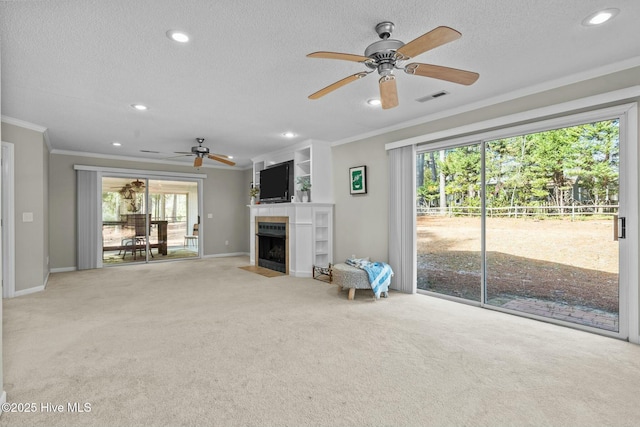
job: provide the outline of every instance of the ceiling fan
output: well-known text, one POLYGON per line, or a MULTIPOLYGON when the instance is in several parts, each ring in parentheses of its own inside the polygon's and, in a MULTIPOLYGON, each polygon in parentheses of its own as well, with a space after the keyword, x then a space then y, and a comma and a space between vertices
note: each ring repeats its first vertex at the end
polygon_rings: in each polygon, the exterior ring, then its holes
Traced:
POLYGON ((235 162, 229 160, 229 156, 218 154, 210 154, 209 148, 202 146, 205 138, 196 138, 196 142, 198 143, 198 146, 191 146, 191 152, 175 152, 175 154, 180 154, 183 156, 196 156, 194 163, 194 167, 198 167, 202 166, 203 160, 205 156, 211 159, 231 166, 235 166, 235 162))
POLYGON ((472 85, 479 77, 478 73, 452 68, 435 65, 419 63, 410 63, 403 67, 398 64, 425 52, 455 40, 461 37, 461 33, 451 28, 444 26, 438 27, 406 44, 398 40, 389 38, 395 27, 392 22, 385 21, 376 25, 375 29, 381 40, 373 43, 366 48, 364 56, 360 55, 321 51, 308 54, 307 56, 313 58, 336 59, 364 63, 371 71, 364 71, 354 74, 336 82, 310 95, 309 99, 317 99, 347 84, 364 77, 376 70, 380 74, 379 84, 381 103, 383 110, 398 106, 398 98, 394 70, 401 70, 408 74, 434 78, 464 85, 472 85))

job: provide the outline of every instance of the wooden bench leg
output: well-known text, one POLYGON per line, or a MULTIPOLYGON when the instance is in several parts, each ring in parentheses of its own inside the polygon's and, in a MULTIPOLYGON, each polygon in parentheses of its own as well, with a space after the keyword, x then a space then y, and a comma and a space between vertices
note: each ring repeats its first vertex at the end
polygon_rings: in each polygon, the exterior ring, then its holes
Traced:
POLYGON ((353 300, 355 295, 355 288, 350 288, 349 291, 348 296, 348 300, 353 300))

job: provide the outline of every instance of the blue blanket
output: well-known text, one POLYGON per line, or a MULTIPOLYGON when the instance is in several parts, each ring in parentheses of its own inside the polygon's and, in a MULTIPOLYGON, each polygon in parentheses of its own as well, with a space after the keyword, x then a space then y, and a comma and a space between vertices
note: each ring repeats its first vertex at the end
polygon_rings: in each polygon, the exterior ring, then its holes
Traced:
POLYGON ((380 262, 371 262, 361 259, 346 259, 346 264, 365 270, 367 273, 369 282, 377 300, 382 292, 388 292, 388 290, 393 272, 391 268, 388 264, 380 262))

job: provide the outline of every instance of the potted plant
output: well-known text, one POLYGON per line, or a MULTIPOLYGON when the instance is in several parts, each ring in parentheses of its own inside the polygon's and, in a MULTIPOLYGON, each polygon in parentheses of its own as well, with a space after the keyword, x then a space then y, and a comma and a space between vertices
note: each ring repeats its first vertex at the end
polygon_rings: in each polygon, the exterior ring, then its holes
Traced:
POLYGON ((256 201, 256 197, 257 197, 259 193, 259 189, 257 186, 253 186, 250 188, 250 192, 249 192, 251 200, 251 205, 254 205, 256 201))
POLYGON ((296 180, 302 195, 302 202, 307 202, 309 201, 309 197, 308 192, 310 190, 311 186, 310 177, 308 176, 301 176, 296 179, 296 180))

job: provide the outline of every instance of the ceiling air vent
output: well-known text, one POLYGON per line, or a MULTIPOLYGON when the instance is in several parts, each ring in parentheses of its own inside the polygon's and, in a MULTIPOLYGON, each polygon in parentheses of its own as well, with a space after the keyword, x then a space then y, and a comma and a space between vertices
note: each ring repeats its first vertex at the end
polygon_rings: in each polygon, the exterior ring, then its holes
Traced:
POLYGON ((157 151, 147 150, 140 150, 140 152, 147 153, 159 154, 161 153, 157 151))
POLYGON ((430 95, 429 95, 416 99, 417 102, 425 102, 434 99, 447 95, 449 92, 443 90, 430 95))

